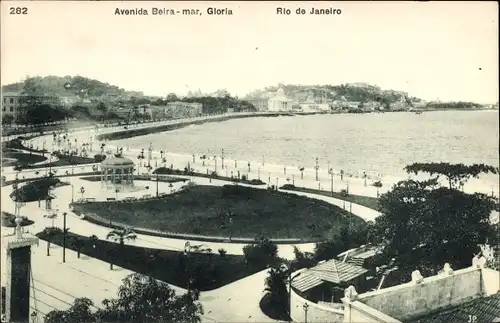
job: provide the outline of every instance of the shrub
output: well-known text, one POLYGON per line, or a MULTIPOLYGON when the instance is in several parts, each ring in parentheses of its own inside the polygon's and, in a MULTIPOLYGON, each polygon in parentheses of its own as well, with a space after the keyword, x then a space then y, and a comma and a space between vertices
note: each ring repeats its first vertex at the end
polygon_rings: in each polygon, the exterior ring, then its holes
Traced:
POLYGON ((290 189, 290 190, 295 188, 295 185, 291 184, 285 184, 280 188, 282 189, 286 189, 284 190, 289 189, 290 189))
POLYGON ((95 162, 101 162, 106 159, 106 155, 104 154, 98 154, 94 155, 94 158, 95 162))
POLYGON ((218 249, 219 254, 221 257, 225 257, 227 253, 227 251, 223 248, 219 248, 221 249, 218 249))
POLYGON ((278 259, 277 255, 278 251, 277 245, 268 239, 262 237, 255 239, 254 244, 244 246, 243 251, 245 258, 246 262, 250 265, 259 266, 267 266, 275 263, 278 259))

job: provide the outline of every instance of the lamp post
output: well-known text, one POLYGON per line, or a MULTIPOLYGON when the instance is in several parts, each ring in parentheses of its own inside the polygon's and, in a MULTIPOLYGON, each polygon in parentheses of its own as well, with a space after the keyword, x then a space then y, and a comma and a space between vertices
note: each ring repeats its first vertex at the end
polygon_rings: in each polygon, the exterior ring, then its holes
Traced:
POLYGON ((221 149, 221 166, 223 170, 224 167, 224 149, 221 149))
POLYGON ((66 225, 66 217, 67 213, 65 212, 63 212, 63 263, 65 263, 66 257, 65 251, 66 249, 66 236, 67 232, 66 225))
POLYGON ((331 196, 333 197, 334 194, 333 187, 334 186, 333 169, 330 168, 328 172, 329 172, 331 179, 331 196))
POLYGON ((214 171, 218 170, 217 169, 217 159, 215 155, 213 156, 214 160, 214 171))
POLYGON ((80 192, 82 197, 81 198, 83 202, 83 197, 85 192, 85 188, 83 186, 80 188, 80 192))
POLYGON ((309 306, 306 302, 303 306, 304 312, 304 323, 307 323, 307 314, 309 306))
POLYGON ((74 200, 74 186, 75 185, 71 184, 71 201, 73 204, 74 200))
POLYGON ((318 157, 316 157, 315 162, 316 177, 316 181, 318 181, 319 180, 318 171, 319 170, 318 157))
POLYGON ((151 166, 152 150, 152 144, 151 141, 148 149, 148 168, 152 167, 151 166))

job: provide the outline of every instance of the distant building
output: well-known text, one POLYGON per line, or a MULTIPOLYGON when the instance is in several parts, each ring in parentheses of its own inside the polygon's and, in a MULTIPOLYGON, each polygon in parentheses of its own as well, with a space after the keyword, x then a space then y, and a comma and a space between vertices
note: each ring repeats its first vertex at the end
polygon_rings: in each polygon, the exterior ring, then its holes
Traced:
POLYGON ((257 110, 258 111, 268 111, 269 109, 269 100, 267 99, 251 99, 247 101, 252 104, 257 110))
POLYGON ((146 113, 150 114, 152 118, 173 118, 173 119, 190 117, 199 116, 203 114, 203 104, 194 102, 186 102, 176 101, 174 102, 168 102, 166 106, 165 105, 157 106, 149 106, 146 113))
POLYGON ((269 98, 268 107, 268 111, 290 111, 292 106, 292 105, 291 101, 293 100, 287 98, 283 89, 284 88, 279 88, 273 96, 269 98))
POLYGON ((35 104, 60 104, 59 97, 55 96, 43 95, 26 95, 15 93, 9 92, 11 93, 2 93, 1 106, 2 104, 2 115, 9 115, 13 117, 14 122, 19 123, 24 121, 26 116, 27 108, 35 104))

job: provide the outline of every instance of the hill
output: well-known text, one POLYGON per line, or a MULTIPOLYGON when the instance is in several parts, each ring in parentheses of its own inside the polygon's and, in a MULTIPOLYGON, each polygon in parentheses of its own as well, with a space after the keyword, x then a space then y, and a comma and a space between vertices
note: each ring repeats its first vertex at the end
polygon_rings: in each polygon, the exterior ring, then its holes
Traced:
POLYGON ((116 86, 101 82, 97 80, 79 76, 66 76, 62 77, 56 76, 48 76, 44 77, 28 77, 25 81, 2 86, 2 92, 22 92, 34 95, 40 95, 44 94, 49 95, 56 95, 61 97, 65 96, 92 97, 100 97, 106 95, 117 95, 119 96, 127 94, 127 91, 116 86))
POLYGON ((364 83, 351 83, 353 84, 330 85, 298 85, 282 84, 275 86, 267 87, 263 89, 255 91, 246 96, 248 99, 266 96, 268 92, 275 92, 279 87, 283 88, 287 96, 300 102, 311 97, 316 100, 322 100, 326 102, 330 102, 345 98, 346 101, 363 102, 375 101, 386 105, 399 101, 404 97, 407 101, 416 102, 422 101, 419 98, 409 97, 407 93, 402 91, 388 90, 383 90, 377 86, 364 83))

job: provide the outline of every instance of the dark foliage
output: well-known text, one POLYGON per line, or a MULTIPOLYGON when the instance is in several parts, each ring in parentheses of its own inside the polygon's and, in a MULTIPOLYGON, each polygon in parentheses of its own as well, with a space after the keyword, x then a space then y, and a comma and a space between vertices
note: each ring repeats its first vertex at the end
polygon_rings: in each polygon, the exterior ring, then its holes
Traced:
POLYGON ((10 195, 11 199, 17 200, 21 202, 30 202, 47 199, 50 187, 56 187, 65 185, 69 184, 61 182, 58 178, 49 177, 40 179, 34 180, 24 185, 19 187, 13 191, 10 195))
MULTIPOLYGON (((113 264, 135 272, 147 275, 176 286, 187 288, 189 283, 190 288, 203 291, 215 289, 252 274, 263 269, 263 267, 247 265, 243 256, 227 255, 222 256, 209 252, 192 252, 186 253, 166 250, 137 247, 125 244, 121 245, 108 241, 96 239, 90 239, 68 231, 66 240, 80 239, 85 242, 80 248, 81 253, 106 262, 112 261, 113 264)), ((51 242, 61 246, 63 239, 62 230, 43 232, 36 234, 40 239, 45 240, 49 238, 51 242)), ((78 251, 76 244, 71 243, 66 246, 73 250, 78 251)))

